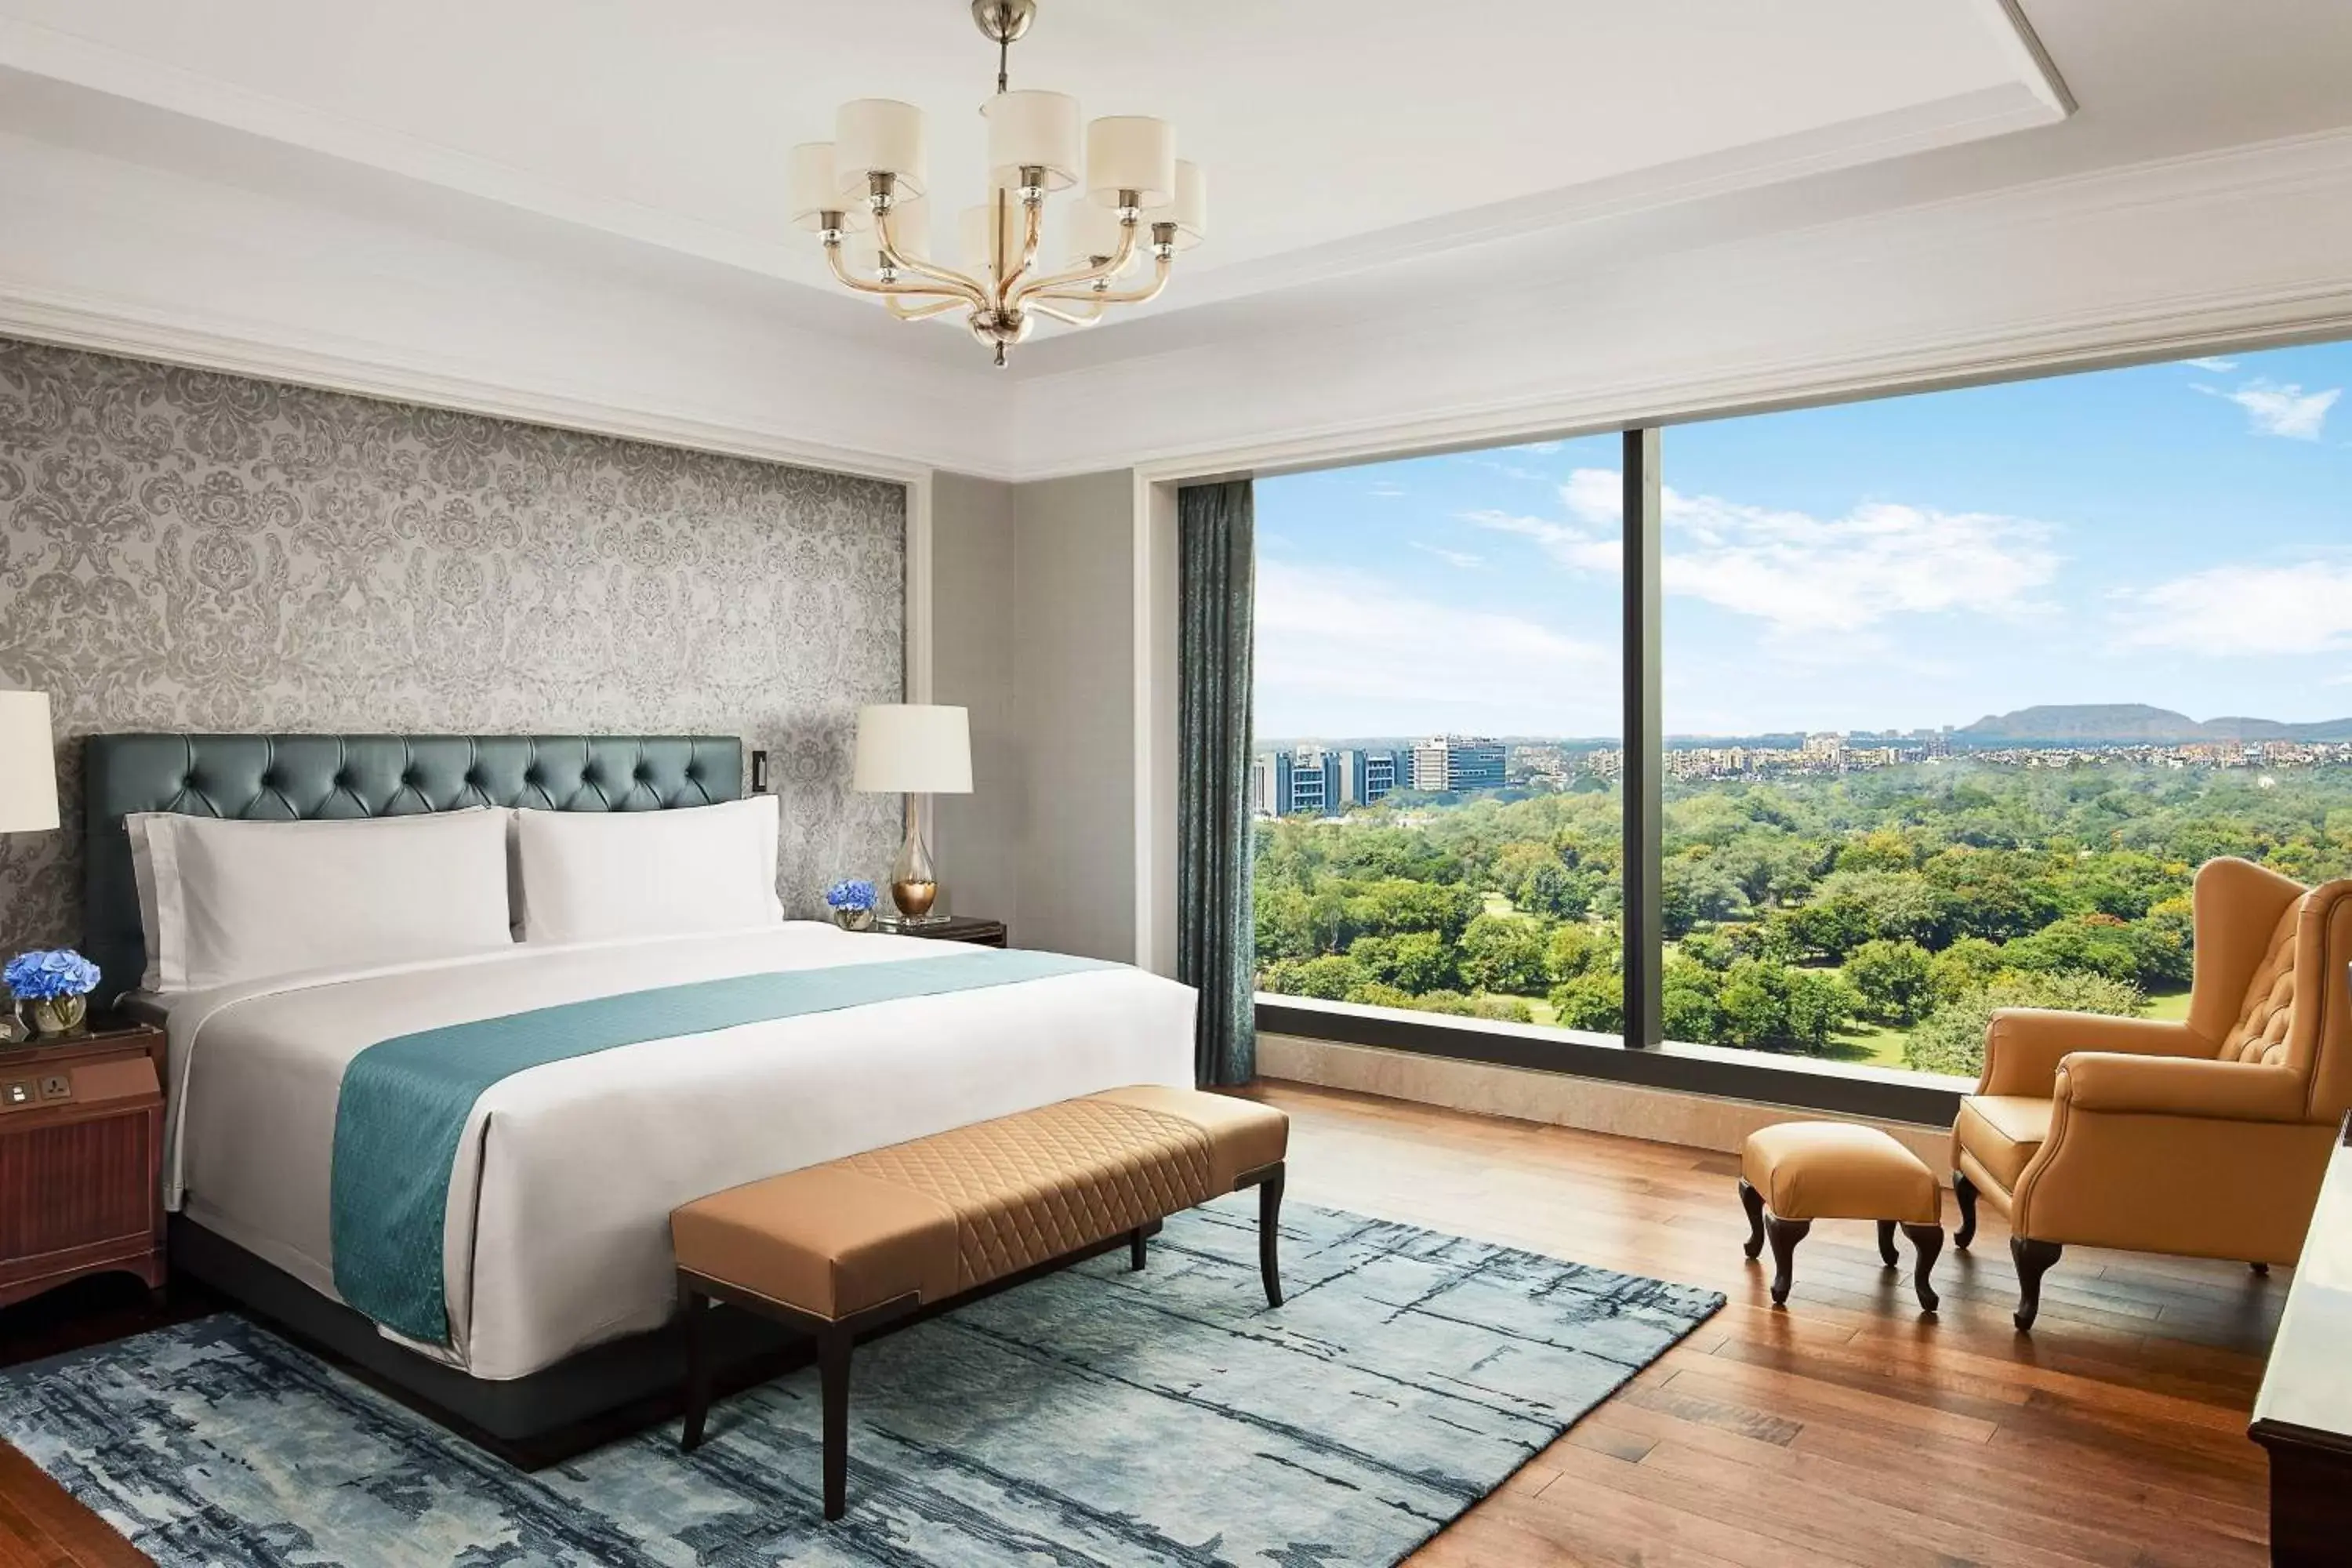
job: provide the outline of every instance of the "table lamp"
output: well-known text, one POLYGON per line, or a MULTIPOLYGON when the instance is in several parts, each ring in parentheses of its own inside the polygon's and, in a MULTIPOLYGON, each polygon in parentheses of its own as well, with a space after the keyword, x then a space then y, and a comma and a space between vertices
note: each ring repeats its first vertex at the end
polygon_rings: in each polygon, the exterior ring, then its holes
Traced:
MULTIPOLYGON (((55 763, 55 744, 50 725, 49 700, 45 692, 8 690, 0 692, 0 832, 50 831, 59 826, 55 763)), ((0 1004, 0 1046, 15 1044, 26 1038, 26 1029, 13 1010, 0 1004)))
POLYGON ((0 832, 54 831, 59 825, 55 764, 55 743, 51 729, 49 700, 44 691, 0 690, 0 832))
POLYGON ((885 925, 927 925, 943 922, 948 916, 932 912, 940 889, 922 825, 921 796, 940 793, 970 793, 972 788, 967 709, 952 705, 887 704, 861 707, 858 717, 853 788, 868 793, 902 793, 905 796, 905 837, 890 873, 890 890, 899 916, 885 925))

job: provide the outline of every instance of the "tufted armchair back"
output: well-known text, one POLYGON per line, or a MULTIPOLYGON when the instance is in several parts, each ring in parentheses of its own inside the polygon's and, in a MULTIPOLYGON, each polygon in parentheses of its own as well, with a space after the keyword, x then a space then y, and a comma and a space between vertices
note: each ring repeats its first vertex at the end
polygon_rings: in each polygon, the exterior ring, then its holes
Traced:
POLYGON ((2196 973, 2189 1019, 2191 1030, 2217 1042, 2220 1059, 2291 1068, 2306 1081, 2306 1119, 2334 1123, 2352 1103, 2352 1007, 2347 1005, 2346 965, 2352 961, 2352 881, 2338 880, 2310 889, 2243 860, 2218 859, 2200 868, 2195 888, 2196 973))

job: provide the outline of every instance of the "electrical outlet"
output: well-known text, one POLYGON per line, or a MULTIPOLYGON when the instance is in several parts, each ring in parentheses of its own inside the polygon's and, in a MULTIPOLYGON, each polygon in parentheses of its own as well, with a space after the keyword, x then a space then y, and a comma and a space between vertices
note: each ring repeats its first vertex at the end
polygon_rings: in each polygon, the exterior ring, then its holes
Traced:
POLYGON ((72 1082, 68 1074, 54 1073, 41 1078, 38 1087, 39 1098, 45 1101, 69 1100, 72 1096, 72 1082))

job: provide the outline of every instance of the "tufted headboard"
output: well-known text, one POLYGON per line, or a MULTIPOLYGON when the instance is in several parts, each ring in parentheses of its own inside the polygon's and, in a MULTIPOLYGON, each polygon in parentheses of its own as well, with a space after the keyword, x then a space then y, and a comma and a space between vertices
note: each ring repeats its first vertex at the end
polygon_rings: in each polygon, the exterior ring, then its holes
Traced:
POLYGON ((99 996, 108 999, 137 985, 146 961, 125 816, 134 812, 166 811, 218 817, 285 820, 383 816, 491 805, 574 811, 646 810, 709 805, 740 797, 743 782, 741 742, 733 736, 215 735, 149 733, 90 735, 85 742, 85 929, 81 951, 102 970, 99 996))

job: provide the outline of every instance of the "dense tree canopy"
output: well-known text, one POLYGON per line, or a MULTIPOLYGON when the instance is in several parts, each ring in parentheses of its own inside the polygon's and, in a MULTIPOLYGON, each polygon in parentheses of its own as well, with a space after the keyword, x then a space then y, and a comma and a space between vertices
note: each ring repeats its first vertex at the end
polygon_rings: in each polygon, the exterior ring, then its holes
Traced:
MULTIPOLYGON (((2122 762, 2025 768, 1957 761, 1832 777, 1696 782, 1671 787, 1662 865, 1665 1028, 1672 1038, 1758 1048, 1885 1055, 1891 1031, 1903 1031, 1901 1060, 1938 1070, 1974 1072, 1986 1016, 1995 1005, 2059 1005, 2126 1014, 2187 987, 2192 968, 2189 889, 2195 867, 2216 855, 2243 855, 2309 882, 2352 873, 2352 769, 2254 771, 2145 767, 2122 762)), ((1613 1031, 1622 1027, 1620 825, 1613 791, 1578 792, 1363 807, 1339 820, 1261 822, 1255 847, 1255 928, 1263 988, 1298 995, 1613 1031)))

